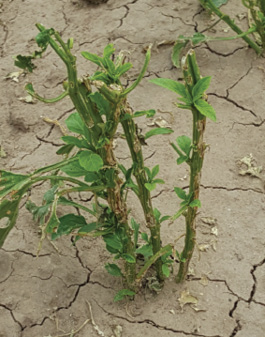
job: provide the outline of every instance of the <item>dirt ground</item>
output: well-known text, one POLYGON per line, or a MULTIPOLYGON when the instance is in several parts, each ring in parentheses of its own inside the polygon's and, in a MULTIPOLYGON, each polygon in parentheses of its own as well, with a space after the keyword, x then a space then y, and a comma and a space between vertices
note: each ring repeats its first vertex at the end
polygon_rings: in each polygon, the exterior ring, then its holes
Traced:
MULTIPOLYGON (((33 222, 31 214, 22 207, 18 222, 0 251, 0 337, 50 337, 61 336, 90 337, 96 336, 117 337, 143 336, 174 337, 265 337, 265 291, 264 172, 258 177, 238 174, 247 167, 239 161, 253 154, 252 167, 265 166, 264 148, 265 140, 265 97, 264 93, 265 73, 264 58, 260 58, 240 40, 226 42, 212 43, 195 48, 202 76, 212 76, 208 99, 217 112, 217 122, 208 122, 205 138, 210 147, 205 156, 201 189, 202 206, 197 219, 198 229, 197 248, 193 258, 189 280, 182 285, 175 284, 173 274, 159 294, 153 294, 147 288, 132 302, 113 303, 113 296, 122 285, 104 269, 104 264, 111 261, 101 240, 80 240, 75 248, 68 237, 55 242, 57 249, 47 240, 44 244, 40 256, 36 257, 39 235, 38 226, 33 222), (197 307, 187 304, 181 308, 179 299, 185 290, 198 300, 197 307), (94 322, 90 321, 92 311, 94 322)), ((195 0, 172 1, 160 0, 112 0, 100 5, 92 5, 84 0, 1 0, 0 5, 0 64, 1 168, 24 173, 59 160, 55 153, 62 142, 60 128, 44 122, 42 118, 47 117, 63 122, 73 110, 70 100, 66 99, 54 105, 25 103, 19 99, 26 96, 24 85, 31 80, 38 92, 49 98, 61 93, 61 88, 66 72, 63 64, 51 50, 40 60, 35 73, 19 77, 18 82, 4 78, 8 73, 16 71, 12 57, 20 53, 25 55, 35 50, 36 22, 58 30, 64 39, 74 37, 80 75, 94 72, 95 68, 80 56, 81 50, 100 54, 107 43, 114 42, 117 52, 128 49, 133 67, 129 74, 128 83, 135 79, 144 61, 143 48, 154 43, 152 57, 145 79, 129 98, 134 111, 155 108, 174 130, 174 134, 151 138, 144 150, 147 165, 151 167, 160 162, 160 177, 167 181, 153 195, 154 205, 164 214, 175 214, 179 202, 173 191, 174 186, 187 187, 187 171, 185 165, 176 166, 176 155, 168 144, 181 134, 191 135, 191 114, 174 106, 175 94, 147 82, 150 78, 159 77, 181 79, 181 71, 173 67, 170 58, 173 45, 158 45, 162 40, 171 41, 181 34, 191 36, 196 31, 202 31, 213 22, 195 0)), ((221 9, 232 15, 241 27, 247 29, 246 9, 236 0, 231 0, 221 9)), ((185 231, 182 218, 172 225, 164 224, 162 228, 163 243, 171 242, 185 231)), ((117 157, 125 162, 129 160, 124 140, 117 139, 117 157)), ((212 34, 219 36, 235 35, 225 24, 220 24, 212 34)), ((131 206, 133 216, 143 223, 139 206, 133 202, 131 206)), ((46 186, 38 186, 33 199, 40 201, 46 186)), ((138 123, 144 132, 151 129, 146 118, 141 118, 138 123)))

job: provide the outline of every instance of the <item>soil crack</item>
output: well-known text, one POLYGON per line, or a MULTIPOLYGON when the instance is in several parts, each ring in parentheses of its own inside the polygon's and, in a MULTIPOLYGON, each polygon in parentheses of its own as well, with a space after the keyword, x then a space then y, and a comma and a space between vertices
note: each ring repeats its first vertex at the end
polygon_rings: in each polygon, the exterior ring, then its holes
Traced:
POLYGON ((0 303, 0 307, 4 308, 5 310, 9 311, 10 314, 14 322, 19 325, 19 326, 22 332, 24 330, 26 326, 23 326, 22 323, 17 320, 14 315, 12 310, 5 305, 4 305, 0 303))
POLYGON ((260 189, 248 188, 235 187, 231 188, 220 186, 210 186, 200 185, 202 188, 207 189, 214 189, 225 190, 229 192, 234 191, 238 191, 247 192, 251 191, 257 193, 264 194, 264 191, 260 189))
MULTIPOLYGON (((247 302, 250 303, 252 302, 256 292, 257 286, 257 279, 255 275, 255 272, 258 267, 262 266, 265 262, 265 257, 261 262, 254 265, 253 266, 250 272, 250 273, 252 276, 254 283, 251 291, 250 296, 247 302)), ((259 301, 258 304, 261 304, 259 301)))
POLYGON ((152 320, 148 319, 142 320, 133 320, 133 321, 125 317, 118 315, 112 313, 108 311, 104 308, 94 299, 95 303, 101 308, 103 312, 109 315, 119 319, 124 320, 129 323, 136 324, 148 324, 160 330, 161 331, 162 330, 169 331, 175 333, 181 333, 188 336, 205 337, 224 337, 220 335, 205 335, 198 333, 193 332, 189 332, 182 330, 178 330, 164 326, 160 325, 156 323, 152 320))

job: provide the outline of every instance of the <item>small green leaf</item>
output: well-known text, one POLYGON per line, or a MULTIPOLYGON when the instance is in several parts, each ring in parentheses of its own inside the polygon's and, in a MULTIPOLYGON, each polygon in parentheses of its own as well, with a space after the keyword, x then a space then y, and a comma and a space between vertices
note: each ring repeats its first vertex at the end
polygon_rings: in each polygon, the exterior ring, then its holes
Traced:
POLYGON ((175 186, 174 190, 176 194, 177 194, 180 199, 185 200, 187 199, 187 195, 186 193, 183 189, 176 187, 175 186))
POLYGON ((180 67, 180 55, 182 50, 184 49, 188 42, 188 40, 186 40, 180 39, 181 35, 176 42, 175 42, 172 53, 171 58, 174 66, 178 68, 180 67))
POLYGON ((193 103, 194 102, 195 102, 200 98, 201 98, 204 93, 208 88, 210 84, 211 78, 211 76, 206 77, 202 78, 195 84, 195 85, 192 90, 193 103))
POLYGON ((85 135, 85 130, 84 132, 85 125, 83 121, 77 112, 73 113, 67 118, 65 122, 67 126, 68 129, 73 132, 78 134, 85 135))
POLYGON ((190 158, 186 156, 180 156, 177 160, 177 164, 179 165, 183 163, 184 162, 185 162, 190 158))
POLYGON ((123 276, 123 275, 120 268, 115 264, 109 264, 109 263, 105 265, 105 267, 109 274, 110 274, 114 276, 123 276))
POLYGON ((83 226, 79 229, 78 233, 83 234, 89 233, 99 228, 100 227, 97 222, 94 222, 87 224, 83 226))
POLYGON ((189 206, 193 208, 194 207, 201 207, 201 203, 199 199, 196 199, 192 201, 189 205, 189 206))
POLYGON ((201 114, 207 117, 213 121, 216 121, 216 113, 213 107, 205 101, 201 99, 198 99, 194 104, 197 109, 198 109, 201 114))
POLYGON ((228 0, 212 0, 215 6, 219 8, 221 6, 224 4, 226 4, 228 0))
POLYGON ((122 254, 121 256, 126 262, 130 263, 134 263, 136 262, 135 258, 131 255, 126 253, 122 254))
POLYGON ((144 186, 145 186, 147 190, 151 192, 152 191, 156 188, 156 184, 154 183, 145 183, 144 186))
POLYGON ((50 38, 50 36, 54 34, 54 29, 50 28, 52 29, 46 29, 42 31, 37 35, 35 39, 39 47, 43 48, 41 49, 46 49, 48 44, 49 44, 50 38))
POLYGON ((78 139, 77 137, 71 136, 64 136, 60 138, 67 144, 70 145, 74 145, 79 148, 88 148, 89 150, 89 146, 86 140, 82 139, 78 139))
POLYGON ((84 169, 80 164, 78 159, 77 159, 74 161, 69 163, 62 167, 61 166, 61 171, 65 173, 71 177, 79 177, 84 176, 87 174, 87 170, 84 169))
POLYGON ((74 145, 72 144, 66 144, 68 145, 64 145, 59 148, 59 150, 57 150, 56 154, 61 155, 67 154, 67 155, 71 152, 74 147, 74 145))
POLYGON ((119 236, 115 234, 107 234, 109 235, 105 235, 103 238, 107 246, 108 246, 118 251, 122 251, 123 245, 119 236))
POLYGON ((151 182, 153 183, 158 184, 165 184, 165 181, 161 179, 155 179, 151 182))
POLYGON ((200 42, 204 42, 208 40, 208 37, 204 35, 203 34, 198 32, 199 33, 195 33, 190 39, 192 43, 193 47, 194 46, 200 43, 200 42))
POLYGON ((149 81, 150 82, 165 88, 170 90, 178 94, 182 97, 186 98, 187 96, 187 92, 184 84, 181 83, 170 79, 161 78, 157 78, 149 81))
POLYGON ((154 211, 153 211, 155 219, 156 219, 157 223, 161 222, 158 220, 160 220, 161 212, 156 208, 154 208, 154 211))
POLYGON ((18 67, 22 69, 26 69, 30 72, 33 72, 33 68, 34 69, 37 67, 32 63, 32 59, 33 61, 34 57, 30 56, 17 55, 15 58, 14 64, 18 67))
POLYGON ((74 214, 70 213, 72 214, 68 214, 59 218, 59 222, 60 222, 56 233, 56 237, 67 234, 69 234, 75 229, 82 227, 87 224, 85 218, 82 216, 81 216, 74 214))
POLYGON ((141 237, 144 241, 149 242, 147 233, 141 233, 141 237))
POLYGON ((142 255, 147 259, 151 256, 153 256, 152 245, 148 243, 149 244, 144 245, 141 247, 137 249, 136 250, 136 254, 138 254, 142 255))
POLYGON ((81 52, 81 55, 88 60, 96 64, 101 67, 102 65, 102 57, 99 57, 98 55, 87 52, 81 52))
POLYGON ((159 172, 159 165, 156 165, 152 170, 151 174, 152 180, 159 172))
POLYGON ((177 143, 180 148, 187 156, 188 157, 190 152, 192 140, 188 137, 184 135, 182 136, 177 137, 177 143))
POLYGON ((94 93, 89 95, 89 97, 92 101, 92 102, 96 104, 99 110, 100 115, 108 115, 108 113, 110 110, 110 105, 108 101, 98 92, 96 92, 94 93))
POLYGON ((121 290, 116 294, 114 298, 114 302, 116 302, 124 299, 125 296, 134 296, 135 294, 136 293, 128 289, 123 289, 121 290))
POLYGON ((155 128, 151 130, 146 133, 144 137, 145 139, 145 140, 151 137, 151 136, 163 134, 169 134, 174 132, 173 130, 166 128, 155 128))
POLYGON ((160 219, 160 223, 164 222, 165 221, 170 219, 172 217, 168 216, 164 216, 160 219))
POLYGON ((133 118, 138 117, 145 115, 149 118, 154 116, 156 112, 154 109, 150 109, 150 110, 141 111, 137 111, 133 114, 133 118))
POLYGON ((131 69, 133 65, 130 63, 125 63, 125 64, 118 66, 116 70, 116 76, 119 77, 123 75, 125 73, 130 69, 131 69))
POLYGON ((103 166, 103 161, 101 157, 97 154, 96 154, 91 151, 82 151, 79 155, 79 162, 82 167, 86 170, 92 172, 98 172, 103 166))
POLYGON ((165 276, 168 277, 170 276, 170 270, 167 265, 168 264, 163 264, 162 267, 162 271, 165 276))
POLYGON ((103 54, 103 58, 109 58, 115 51, 114 45, 112 44, 108 44, 104 49, 103 54))

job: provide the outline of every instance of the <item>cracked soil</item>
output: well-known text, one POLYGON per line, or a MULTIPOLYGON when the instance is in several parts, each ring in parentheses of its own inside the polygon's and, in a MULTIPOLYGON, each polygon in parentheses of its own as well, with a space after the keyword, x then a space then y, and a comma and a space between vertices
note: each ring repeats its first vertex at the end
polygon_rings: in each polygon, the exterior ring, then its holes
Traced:
MULTIPOLYGON (((113 303, 113 297, 121 282, 108 274, 103 265, 111 260, 101 240, 88 239, 78 242, 75 248, 68 237, 55 242, 57 249, 46 240, 38 258, 36 254, 39 238, 38 228, 27 211, 22 207, 18 222, 0 251, 0 337, 28 337, 61 336, 90 337, 99 335, 109 337, 151 336, 166 337, 265 337, 265 247, 264 214, 265 209, 264 172, 259 178, 240 174, 240 159, 252 154, 256 165, 265 167, 264 147, 265 141, 265 97, 264 93, 265 77, 264 58, 257 58, 254 51, 248 48, 242 40, 203 44, 195 49, 202 76, 213 76, 208 96, 217 113, 217 123, 207 122, 206 141, 210 148, 205 157, 201 190, 202 207, 197 218, 198 229, 197 248, 192 261, 192 273, 183 285, 175 285, 173 275, 159 294, 153 294, 146 288, 130 303, 113 303), (178 299, 185 288, 198 299, 197 309, 187 305, 181 309, 178 299), (207 219, 214 218, 218 232, 213 230, 207 219), (88 303, 91 305, 94 321, 93 326, 88 303)), ((213 22, 195 0, 172 1, 160 0, 110 0, 97 6, 85 0, 0 0, 0 13, 1 93, 0 97, 1 121, 0 145, 5 154, 0 159, 1 168, 23 173, 27 173, 58 160, 56 152, 61 143, 61 131, 57 126, 45 123, 41 117, 56 119, 62 124, 73 110, 69 99, 55 105, 29 104, 20 101, 26 94, 23 88, 27 82, 33 82, 37 92, 47 97, 59 95, 66 72, 62 63, 50 50, 39 62, 35 73, 20 77, 19 82, 3 79, 7 74, 18 70, 14 67, 12 56, 34 51, 35 23, 39 22, 60 32, 64 39, 74 37, 80 75, 94 72, 95 68, 80 56, 81 50, 100 54, 107 43, 114 42, 117 52, 128 49, 133 66, 127 79, 128 83, 136 78, 144 59, 143 49, 150 44, 154 44, 151 60, 146 76, 129 100, 134 110, 157 109, 157 115, 165 119, 175 131, 172 135, 151 138, 144 150, 147 165, 153 166, 159 163, 161 176, 167 183, 154 193, 153 201, 163 214, 173 214, 178 206, 178 200, 172 191, 174 186, 185 187, 187 171, 184 165, 177 167, 175 155, 168 144, 181 134, 190 135, 191 115, 172 104, 176 99, 174 94, 148 83, 149 79, 157 76, 181 80, 181 71, 173 67, 170 57, 173 45, 158 45, 162 40, 173 41, 181 34, 189 36, 208 27, 213 22)), ((231 0, 221 9, 231 15, 242 28, 247 29, 247 17, 239 20, 236 14, 244 14, 246 10, 238 0, 231 0)), ((183 220, 179 219, 172 225, 164 224, 162 228, 163 244, 178 237, 184 232, 183 220)), ((126 163, 129 159, 124 140, 117 138, 117 156, 126 163)), ((32 200, 40 202, 46 186, 40 184, 32 194, 32 200)), ((143 224, 138 204, 132 203, 131 210, 133 216, 143 224)), ((234 32, 224 31, 226 24, 219 24, 216 29, 216 36, 226 36, 234 32)), ((143 117, 138 123, 144 132, 151 129, 143 117)), ((91 196, 80 195, 75 197, 85 201, 91 196)))

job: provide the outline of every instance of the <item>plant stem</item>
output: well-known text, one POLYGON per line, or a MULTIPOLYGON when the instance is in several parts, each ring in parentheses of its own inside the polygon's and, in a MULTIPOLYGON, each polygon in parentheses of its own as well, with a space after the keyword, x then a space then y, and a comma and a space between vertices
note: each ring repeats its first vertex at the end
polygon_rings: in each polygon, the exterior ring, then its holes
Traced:
MULTIPOLYGON (((234 22, 229 16, 221 12, 214 4, 212 0, 202 0, 200 1, 203 7, 211 10, 212 11, 220 18, 225 22, 239 35, 244 33, 234 22)), ((242 36, 242 38, 245 42, 249 44, 249 46, 255 50, 258 55, 259 55, 262 53, 262 49, 251 39, 247 36, 242 36)))
MULTIPOLYGON (((203 136, 205 129, 206 121, 206 117, 199 112, 195 107, 192 108, 193 120, 193 140, 192 138, 193 149, 190 164, 190 175, 189 194, 192 196, 190 202, 196 199, 199 199, 199 192, 202 166, 203 164, 204 154, 206 146, 203 140, 203 136)), ((190 261, 194 250, 196 239, 196 221, 195 223, 197 208, 188 206, 187 212, 185 216, 186 227, 185 245, 180 257, 185 261, 180 263, 180 265, 176 280, 179 283, 183 281, 187 274, 190 261)), ((191 94, 193 86, 200 80, 200 72, 196 60, 195 54, 192 49, 187 55, 185 63, 183 67, 183 73, 187 88, 191 94)))
MULTIPOLYGON (((114 177, 115 188, 107 188, 108 197, 107 200, 110 207, 112 211, 115 215, 117 220, 117 226, 123 226, 127 240, 126 244, 124 246, 124 253, 130 254, 131 256, 135 257, 135 253, 134 244, 132 237, 131 229, 128 222, 128 215, 127 206, 125 201, 122 195, 121 189, 122 181, 119 177, 116 170, 114 177)), ((130 263, 125 260, 125 287, 133 291, 135 290, 136 263, 130 263)), ((113 150, 112 139, 109 144, 105 144, 105 153, 103 156, 104 164, 111 167, 116 168, 117 166, 117 162, 113 150)))
POLYGON ((169 252, 172 251, 172 246, 169 244, 162 248, 148 260, 142 268, 141 268, 136 277, 136 281, 138 284, 145 275, 149 268, 159 259, 164 255, 169 252))
MULTIPOLYGON (((133 173, 136 179, 139 190, 139 198, 141 205, 143 209, 146 222, 146 225, 149 229, 151 233, 151 238, 153 253, 154 255, 161 250, 160 229, 160 224, 156 222, 153 209, 150 192, 145 187, 145 183, 148 182, 144 168, 144 162, 140 140, 139 140, 136 129, 136 126, 132 118, 130 119, 122 120, 121 123, 123 127, 125 135, 130 151, 134 169, 133 173)), ((155 264, 158 279, 163 282, 164 276, 162 270, 162 263, 161 259, 156 259, 155 264)), ((132 110, 127 103, 123 108, 123 116, 125 113, 132 116, 132 110)))

